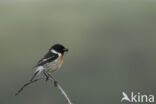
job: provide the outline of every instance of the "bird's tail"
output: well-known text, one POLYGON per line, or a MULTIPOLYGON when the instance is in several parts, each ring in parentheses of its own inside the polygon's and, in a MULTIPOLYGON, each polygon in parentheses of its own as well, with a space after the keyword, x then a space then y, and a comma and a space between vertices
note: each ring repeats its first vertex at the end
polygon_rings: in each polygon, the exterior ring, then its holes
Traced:
POLYGON ((44 68, 41 66, 39 66, 36 70, 33 76, 30 80, 31 81, 33 81, 36 76, 40 74, 43 70, 44 68))
POLYGON ((30 80, 30 82, 34 80, 34 78, 38 75, 39 71, 36 71, 30 80))

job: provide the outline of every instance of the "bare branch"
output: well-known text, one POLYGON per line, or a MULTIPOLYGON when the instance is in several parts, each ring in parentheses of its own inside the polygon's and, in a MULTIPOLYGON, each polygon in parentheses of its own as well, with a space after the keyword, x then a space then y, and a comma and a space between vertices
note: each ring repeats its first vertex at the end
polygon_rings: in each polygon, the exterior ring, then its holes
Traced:
POLYGON ((40 78, 30 81, 22 86, 17 92, 16 94, 15 92, 15 96, 16 96, 21 92, 22 92, 25 87, 31 84, 43 79, 44 78, 40 78))
POLYGON ((68 104, 72 104, 71 100, 69 98, 66 93, 60 85, 61 84, 57 84, 58 89, 60 90, 62 94, 65 98, 67 100, 68 104))
MULTIPOLYGON (((60 91, 66 100, 67 100, 68 104, 72 104, 72 103, 68 96, 64 90, 58 82, 57 83, 56 87, 60 90, 60 91)), ((52 77, 51 79, 51 75, 49 79, 55 83, 56 83, 56 80, 52 77)))
MULTIPOLYGON (((57 87, 64 97, 68 103, 68 104, 72 104, 72 103, 68 96, 64 90, 58 82, 48 73, 45 74, 49 75, 45 77, 49 77, 47 78, 53 82, 55 87, 57 87)), ((21 87, 15 95, 16 96, 21 92, 22 92, 25 87, 40 80, 45 79, 43 78, 40 78, 36 79, 25 84, 21 87)))

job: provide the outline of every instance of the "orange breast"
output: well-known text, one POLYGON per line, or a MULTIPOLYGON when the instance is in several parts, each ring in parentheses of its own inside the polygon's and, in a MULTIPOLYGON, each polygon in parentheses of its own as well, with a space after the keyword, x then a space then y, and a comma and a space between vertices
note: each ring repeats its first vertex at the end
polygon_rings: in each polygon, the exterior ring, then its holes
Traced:
POLYGON ((60 68, 63 62, 63 58, 65 57, 61 56, 60 55, 58 62, 58 67, 60 68))
POLYGON ((60 56, 60 60, 63 61, 63 56, 60 56))

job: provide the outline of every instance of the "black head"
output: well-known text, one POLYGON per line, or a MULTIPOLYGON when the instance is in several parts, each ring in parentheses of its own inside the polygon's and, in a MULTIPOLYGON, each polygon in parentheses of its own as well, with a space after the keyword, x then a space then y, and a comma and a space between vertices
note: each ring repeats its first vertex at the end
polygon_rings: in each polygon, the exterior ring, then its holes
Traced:
POLYGON ((50 50, 55 50, 55 51, 60 53, 63 54, 65 54, 63 53, 68 51, 69 50, 62 45, 60 44, 56 44, 52 46, 50 50))

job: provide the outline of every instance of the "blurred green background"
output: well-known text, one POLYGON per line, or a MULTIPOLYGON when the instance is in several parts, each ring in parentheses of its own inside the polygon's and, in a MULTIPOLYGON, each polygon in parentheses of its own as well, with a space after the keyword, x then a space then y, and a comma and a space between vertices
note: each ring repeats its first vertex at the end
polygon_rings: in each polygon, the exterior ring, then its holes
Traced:
POLYGON ((58 90, 52 84, 41 81, 26 88, 24 90, 19 96, 15 97, 14 94, 22 85, 30 79, 34 72, 32 68, 36 63, 47 51, 53 44, 58 43, 64 44, 64 45, 71 50, 65 55, 65 60, 62 67, 58 72, 53 74, 55 78, 59 81, 71 99, 74 104, 121 104, 122 91, 124 91, 128 94, 132 91, 136 93, 139 92, 142 94, 153 94, 156 96, 156 31, 156 2, 153 0, 80 0, 37 0, 29 1, 23 0, 19 1, 7 0, 2 0, 0 3, 0 67, 0 104, 66 104, 65 100, 58 90))

